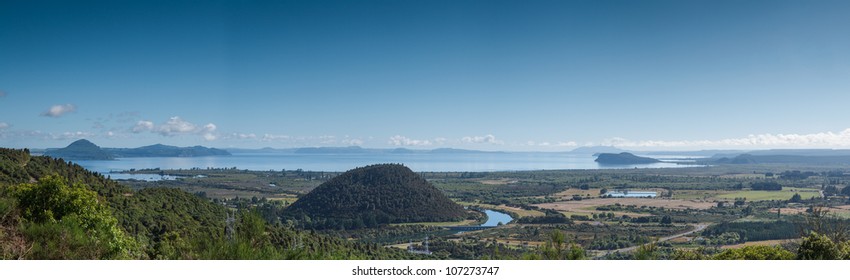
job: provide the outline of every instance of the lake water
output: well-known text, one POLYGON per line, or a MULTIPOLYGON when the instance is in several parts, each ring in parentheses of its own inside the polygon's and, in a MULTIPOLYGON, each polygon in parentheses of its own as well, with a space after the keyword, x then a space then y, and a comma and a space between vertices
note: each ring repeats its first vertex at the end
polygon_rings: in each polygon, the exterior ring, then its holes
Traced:
MULTIPOLYGON (((116 171, 151 168, 171 169, 212 168, 232 168, 263 171, 272 170, 295 170, 337 172, 367 165, 383 163, 401 163, 417 172, 433 171, 437 172, 456 171, 469 172, 580 169, 666 168, 685 167, 689 165, 679 165, 672 161, 685 161, 675 156, 666 156, 660 159, 670 162, 636 165, 601 165, 595 162, 593 156, 561 153, 464 153, 442 154, 306 154, 280 153, 237 153, 230 156, 125 158, 108 161, 95 161, 87 160, 73 161, 90 170, 105 174, 116 171)), ((115 179, 127 179, 132 178, 148 180, 153 176, 147 175, 141 176, 125 174, 108 174, 115 179)))
POLYGON ((496 226, 501 222, 503 225, 508 223, 512 221, 512 217, 509 215, 501 212, 490 210, 484 210, 484 211, 488 218, 488 220, 484 223, 479 226, 496 226))

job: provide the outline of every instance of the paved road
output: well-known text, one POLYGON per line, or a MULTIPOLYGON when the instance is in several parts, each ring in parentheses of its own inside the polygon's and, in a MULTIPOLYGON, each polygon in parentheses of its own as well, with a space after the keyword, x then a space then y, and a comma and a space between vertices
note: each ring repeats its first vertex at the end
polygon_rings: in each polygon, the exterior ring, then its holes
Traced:
MULTIPOLYGON (((694 229, 686 232, 664 237, 660 238, 655 242, 662 242, 666 241, 687 235, 703 230, 711 224, 705 223, 696 224, 694 229)), ((628 247, 615 250, 603 251, 599 251, 603 253, 597 256, 603 257, 609 254, 620 252, 620 253, 629 252, 635 250, 642 245, 628 247)))

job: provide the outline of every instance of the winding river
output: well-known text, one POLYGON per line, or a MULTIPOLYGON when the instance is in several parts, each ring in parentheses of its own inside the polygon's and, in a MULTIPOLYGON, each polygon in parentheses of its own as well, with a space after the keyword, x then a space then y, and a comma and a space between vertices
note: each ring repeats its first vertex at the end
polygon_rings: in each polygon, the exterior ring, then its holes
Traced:
POLYGON ((505 213, 497 211, 491 210, 484 210, 484 212, 488 217, 487 221, 479 226, 497 226, 501 222, 502 225, 509 223, 513 220, 511 216, 505 213))

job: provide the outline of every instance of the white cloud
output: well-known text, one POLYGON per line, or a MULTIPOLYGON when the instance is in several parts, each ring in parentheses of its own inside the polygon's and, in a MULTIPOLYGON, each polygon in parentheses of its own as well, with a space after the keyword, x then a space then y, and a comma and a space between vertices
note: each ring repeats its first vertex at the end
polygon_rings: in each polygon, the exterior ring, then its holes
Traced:
MULTIPOLYGON (((190 133, 195 131, 199 128, 197 126, 191 123, 181 119, 181 118, 176 116, 171 118, 163 124, 157 127, 156 132, 164 136, 172 136, 180 134, 190 133)), ((215 127, 213 124, 213 130, 215 127)))
POLYGON ((270 142, 277 141, 285 140, 289 140, 293 137, 286 135, 280 135, 268 134, 264 134, 261 140, 262 141, 270 142))
POLYGON ((50 133, 46 136, 52 140, 68 140, 75 139, 90 138, 94 136, 95 136, 95 134, 90 132, 76 131, 77 132, 65 132, 58 134, 50 133))
POLYGON ((388 143, 395 146, 430 146, 434 143, 430 140, 418 140, 412 139, 399 135, 395 135, 389 139, 388 143))
POLYGON ((217 135, 215 133, 217 127, 215 124, 209 123, 208 124, 202 127, 201 132, 205 140, 210 141, 216 140, 217 139, 217 135))
POLYGON ((750 135, 740 138, 731 138, 715 140, 687 140, 673 141, 655 140, 633 141, 618 137, 607 139, 601 143, 601 145, 621 147, 622 148, 821 148, 844 147, 850 146, 850 128, 837 133, 831 132, 826 132, 807 134, 766 134, 750 135))
POLYGON ((235 139, 244 140, 257 139, 257 135, 253 133, 232 133, 224 137, 226 139, 235 139))
POLYGON ((55 105, 51 106, 48 110, 42 113, 41 116, 44 116, 57 118, 68 113, 75 112, 76 110, 76 106, 72 104, 65 104, 63 105, 55 105))
POLYGON ((9 124, 4 122, 0 122, 0 130, 9 128, 12 126, 9 124))
POLYGON ((342 140, 342 144, 349 146, 360 146, 365 142, 360 139, 347 139, 349 138, 342 140))
POLYGON ((319 143, 323 145, 328 145, 337 143, 336 142, 336 136, 329 135, 325 135, 323 136, 319 136, 318 139, 319 143))
POLYGON ((566 141, 564 142, 559 142, 555 145, 557 146, 562 147, 575 147, 579 145, 574 141, 566 141))
POLYGON ((209 123, 203 126, 199 126, 175 116, 171 118, 163 124, 157 125, 150 121, 138 121, 135 126, 131 129, 133 133, 151 132, 159 134, 163 136, 171 137, 181 135, 201 135, 205 140, 210 141, 216 140, 218 137, 216 133, 217 127, 215 124, 209 123))
POLYGON ((491 134, 487 134, 489 135, 481 136, 472 136, 462 137, 461 142, 473 144, 479 144, 483 143, 492 144, 503 144, 503 141, 497 140, 496 137, 491 134))
POLYGON ((132 128, 132 133, 137 133, 153 131, 155 126, 153 122, 149 121, 138 121, 136 125, 132 128))

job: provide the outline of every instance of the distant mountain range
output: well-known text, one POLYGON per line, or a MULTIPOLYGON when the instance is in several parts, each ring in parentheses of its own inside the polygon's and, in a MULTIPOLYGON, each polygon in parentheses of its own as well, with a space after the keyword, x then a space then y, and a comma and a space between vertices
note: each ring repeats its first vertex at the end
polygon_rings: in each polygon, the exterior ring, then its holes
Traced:
MULTIPOLYGON (((257 153, 310 154, 474 154, 509 153, 498 151, 485 151, 449 148, 441 148, 425 150, 402 148, 387 149, 365 148, 359 146, 337 147, 312 147, 281 149, 268 148, 252 149, 231 148, 227 149, 219 149, 200 146, 180 147, 158 144, 134 148, 102 148, 87 140, 82 139, 72 143, 64 148, 52 148, 43 150, 43 155, 74 160, 109 160, 125 157, 189 157, 212 156, 227 156, 233 153, 257 153)), ((605 164, 637 164, 658 162, 655 158, 636 156, 635 154, 654 156, 668 156, 701 157, 694 164, 751 164, 768 163, 850 164, 850 149, 778 149, 749 151, 745 150, 711 150, 689 151, 629 151, 610 146, 594 146, 592 147, 580 147, 568 152, 551 152, 556 154, 585 155, 597 157, 597 162, 605 164)), ((40 150, 33 150, 37 155, 40 150)))
POLYGON ((200 146, 186 147, 178 147, 159 144, 135 148, 102 148, 87 140, 82 139, 74 142, 64 148, 45 150, 44 155, 69 160, 111 160, 122 157, 188 157, 211 156, 226 156, 231 154, 224 150, 200 146))
POLYGON ((841 153, 834 155, 803 155, 763 154, 744 154, 728 157, 714 157, 696 162, 699 164, 803 164, 824 165, 831 164, 850 165, 850 155, 841 153))
POLYGON ((300 148, 278 149, 269 148, 255 149, 248 149, 232 148, 225 150, 232 153, 281 153, 304 154, 368 154, 372 153, 393 154, 449 154, 494 153, 505 153, 503 152, 498 152, 445 148, 441 148, 429 150, 420 150, 403 148, 387 149, 383 149, 363 148, 359 146, 350 146, 346 147, 308 147, 300 148))
POLYGON ((118 157, 188 157, 211 156, 226 156, 231 154, 225 150, 200 146, 184 147, 179 147, 160 144, 154 144, 156 145, 145 146, 137 148, 105 148, 104 150, 118 157))

